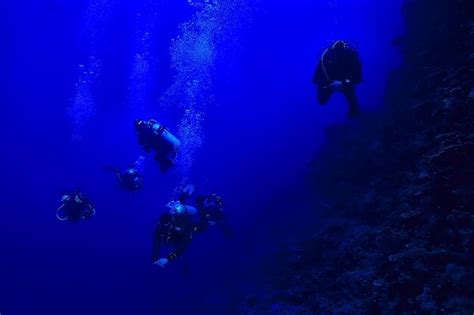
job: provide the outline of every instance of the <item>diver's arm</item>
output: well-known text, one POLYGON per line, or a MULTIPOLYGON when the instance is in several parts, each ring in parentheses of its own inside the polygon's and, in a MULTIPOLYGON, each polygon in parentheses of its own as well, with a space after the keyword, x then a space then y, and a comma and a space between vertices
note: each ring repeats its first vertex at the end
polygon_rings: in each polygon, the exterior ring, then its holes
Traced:
POLYGON ((171 262, 180 257, 184 254, 191 241, 192 236, 190 235, 189 239, 188 239, 177 244, 173 251, 170 252, 166 258, 167 258, 169 262, 171 262))
POLYGON ((165 257, 161 257, 160 254, 160 250, 162 242, 162 238, 160 233, 159 235, 156 235, 154 244, 153 253, 153 263, 158 266, 162 268, 165 268, 170 262, 174 260, 180 255, 181 255, 181 251, 177 249, 176 250, 171 252, 165 257))
POLYGON ((161 267, 161 268, 165 268, 167 265, 178 257, 181 256, 174 252, 169 253, 166 258, 164 257, 159 258, 155 260, 154 259, 154 264, 161 267))
POLYGON ((182 256, 184 254, 192 240, 194 229, 193 227, 188 233, 187 237, 176 245, 174 250, 168 255, 168 259, 171 261, 177 258, 182 256))

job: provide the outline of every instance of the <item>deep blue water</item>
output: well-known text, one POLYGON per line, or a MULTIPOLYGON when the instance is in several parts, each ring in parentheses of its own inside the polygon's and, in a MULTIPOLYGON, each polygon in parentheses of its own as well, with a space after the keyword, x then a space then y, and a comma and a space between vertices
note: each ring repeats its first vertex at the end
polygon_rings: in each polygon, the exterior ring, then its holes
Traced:
POLYGON ((382 106, 388 74, 398 65, 399 55, 391 40, 402 33, 401 1, 354 0, 274 1, 216 0, 217 5, 200 7, 199 1, 173 0, 56 0, 34 1, 20 0, 0 2, 1 67, 0 78, 2 192, 0 198, 0 309, 1 315, 34 314, 234 314, 243 296, 260 289, 265 270, 272 269, 272 255, 283 243, 309 235, 318 224, 318 201, 307 182, 306 168, 325 140, 324 129, 333 124, 347 123, 345 100, 338 95, 325 107, 317 106, 311 78, 320 54, 335 39, 346 39, 359 50, 364 66, 364 81, 358 90, 364 112, 382 106), (195 183, 198 193, 218 192, 224 199, 235 236, 230 240, 213 230, 196 238, 187 256, 191 264, 190 275, 183 275, 181 262, 159 271, 151 262, 150 255, 153 229, 164 205, 175 196, 175 188, 184 181, 195 183), (106 165, 126 166, 144 154, 136 142, 132 121, 138 118, 157 117, 184 139, 185 149, 177 168, 163 175, 150 155, 145 165, 145 189, 135 195, 120 191, 111 175, 102 169, 106 165), (62 192, 79 187, 97 204, 97 215, 92 221, 75 224, 59 223, 54 216, 62 192))

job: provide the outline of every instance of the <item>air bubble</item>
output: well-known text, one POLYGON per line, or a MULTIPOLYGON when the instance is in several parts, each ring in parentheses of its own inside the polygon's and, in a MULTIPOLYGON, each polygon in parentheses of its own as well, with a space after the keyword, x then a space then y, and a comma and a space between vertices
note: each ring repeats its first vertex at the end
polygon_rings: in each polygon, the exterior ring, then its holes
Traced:
POLYGON ((235 32, 242 25, 242 21, 247 11, 246 0, 188 0, 188 4, 198 9, 191 21, 182 24, 180 28, 180 34, 171 41, 171 62, 176 74, 173 83, 162 98, 162 107, 175 110, 180 108, 183 112, 179 126, 178 134, 182 142, 178 164, 183 177, 189 176, 193 162, 194 153, 201 147, 203 140, 202 126, 207 106, 213 102, 213 83, 216 60, 222 52, 220 47, 227 45, 231 42, 235 42, 235 32))

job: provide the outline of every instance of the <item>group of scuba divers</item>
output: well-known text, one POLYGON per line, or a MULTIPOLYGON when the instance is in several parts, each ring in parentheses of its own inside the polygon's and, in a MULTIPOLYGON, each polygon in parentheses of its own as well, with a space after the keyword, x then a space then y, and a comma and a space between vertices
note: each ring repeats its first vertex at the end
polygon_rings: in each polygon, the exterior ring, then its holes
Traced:
MULTIPOLYGON (((153 262, 160 267, 164 267, 184 253, 191 242, 195 233, 199 233, 214 225, 219 225, 224 228, 226 227, 225 219, 221 197, 215 193, 197 196, 193 206, 189 200, 195 189, 194 185, 188 184, 183 187, 177 200, 169 202, 166 206, 166 211, 161 214, 154 234, 153 257, 153 262), (167 249, 167 253, 163 254, 163 246, 167 249)), ((153 152, 162 172, 166 172, 174 166, 181 141, 154 119, 146 120, 136 120, 135 127, 138 138, 138 142, 147 153, 153 152)), ((96 214, 95 206, 79 189, 70 193, 64 194, 61 199, 61 204, 56 213, 58 220, 76 222, 90 219, 96 214)), ((127 191, 136 192, 142 188, 144 182, 141 167, 144 158, 140 157, 133 165, 126 169, 105 168, 114 173, 121 188, 127 191)))
MULTIPOLYGON (((153 255, 153 261, 155 265, 163 267, 184 254, 195 234, 206 231, 210 226, 219 225, 228 231, 222 200, 220 196, 214 193, 197 196, 194 205, 189 204, 189 200, 196 188, 189 184, 182 188, 177 200, 169 202, 166 206, 166 211, 162 213, 157 224, 154 236, 153 255), (163 254, 163 247, 167 248, 167 253, 163 254)), ((362 80, 362 66, 357 52, 346 41, 338 40, 325 50, 316 69, 312 82, 317 86, 317 98, 321 105, 326 104, 334 93, 341 92, 345 97, 349 106, 348 114, 350 118, 355 117, 359 112, 359 105, 355 88, 362 80)), ((138 142, 147 153, 153 152, 162 172, 166 172, 174 166, 181 142, 170 131, 155 120, 136 120, 135 127, 138 138, 138 142)), ((77 190, 62 196, 60 206, 57 210, 57 218, 62 221, 70 221, 75 222, 91 219, 96 213, 94 205, 81 191, 77 190)), ((125 170, 108 168, 114 172, 121 188, 128 191, 137 192, 143 187, 143 176, 140 169, 141 159, 125 170)))

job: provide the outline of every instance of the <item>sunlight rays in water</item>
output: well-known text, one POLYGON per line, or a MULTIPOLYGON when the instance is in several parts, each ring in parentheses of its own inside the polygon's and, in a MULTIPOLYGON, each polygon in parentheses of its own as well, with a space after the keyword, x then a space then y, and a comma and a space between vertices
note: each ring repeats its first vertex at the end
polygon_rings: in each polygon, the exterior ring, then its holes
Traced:
POLYGON ((178 126, 178 135, 182 142, 178 163, 183 183, 188 180, 194 160, 195 153, 203 144, 203 126, 207 106, 214 102, 213 83, 217 58, 225 57, 223 53, 225 46, 236 38, 235 33, 245 20, 244 16, 247 12, 247 5, 245 0, 188 0, 188 4, 197 10, 190 21, 185 22, 180 25, 180 33, 171 43, 171 67, 176 73, 172 84, 162 97, 161 104, 163 108, 175 110, 179 109, 182 113, 181 119, 178 126))
POLYGON ((96 107, 93 92, 93 90, 101 69, 101 61, 94 56, 91 56, 89 61, 86 65, 80 64, 79 67, 79 74, 75 85, 75 89, 73 99, 68 109, 68 113, 71 119, 73 127, 73 140, 80 140, 82 137, 82 131, 87 123, 96 113, 96 107))
POLYGON ((133 117, 143 117, 150 90, 150 85, 152 82, 152 73, 156 66, 156 59, 153 55, 152 51, 153 43, 155 39, 156 26, 158 17, 158 9, 157 1, 151 0, 145 0, 142 9, 137 15, 137 22, 138 26, 135 32, 136 34, 135 51, 133 59, 130 77, 129 92, 129 97, 130 109, 133 117))
POLYGON ((107 19, 111 11, 112 3, 110 0, 91 0, 87 9, 85 21, 84 37, 88 46, 89 56, 87 62, 83 63, 78 66, 78 77, 75 84, 74 94, 70 104, 66 110, 71 119, 72 127, 72 136, 74 140, 81 140, 84 129, 88 123, 96 114, 96 105, 94 95, 94 90, 101 72, 102 66, 102 62, 100 55, 102 39, 107 19))

